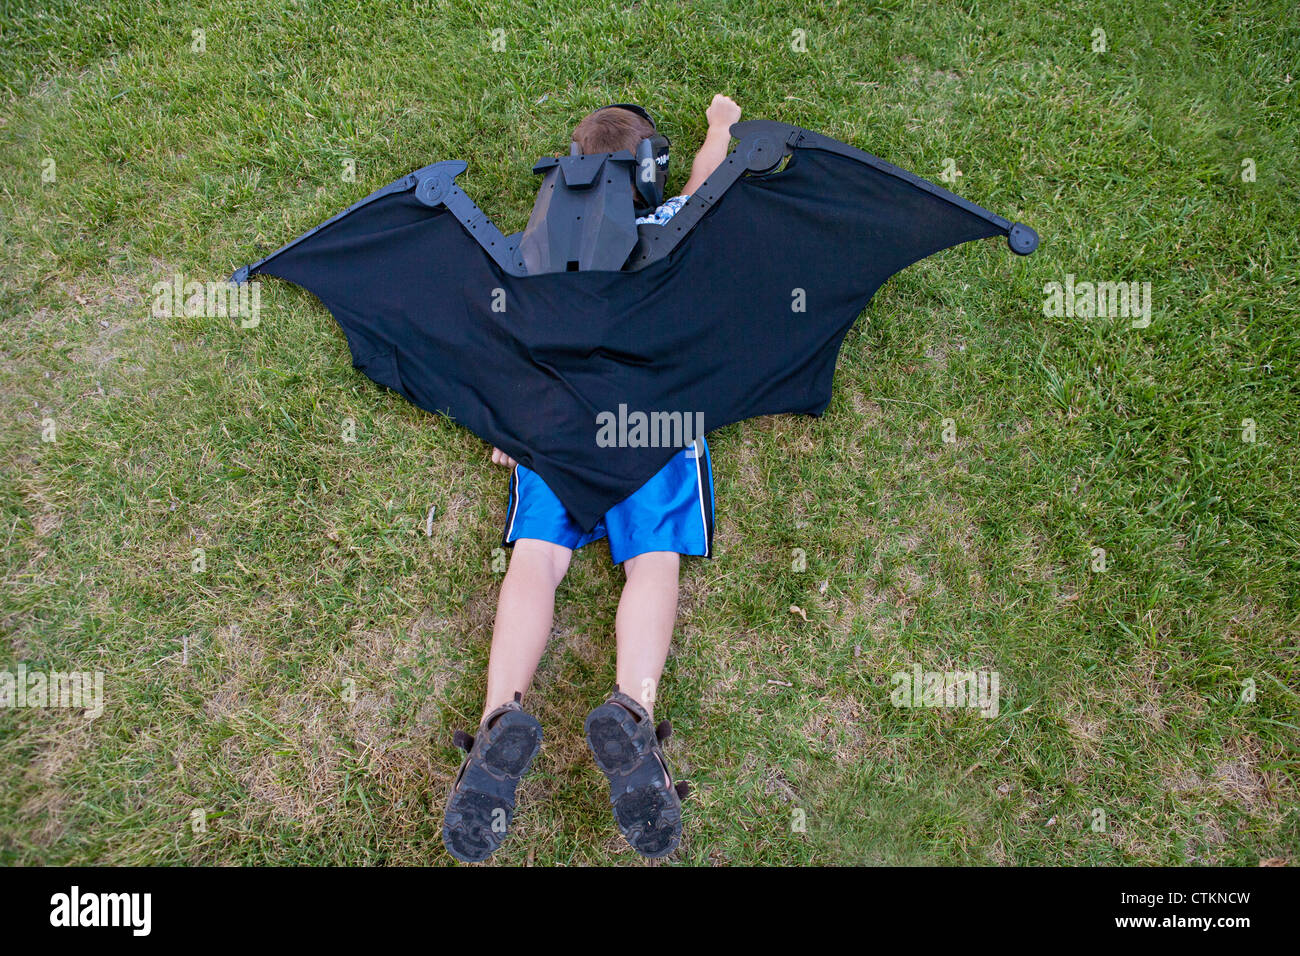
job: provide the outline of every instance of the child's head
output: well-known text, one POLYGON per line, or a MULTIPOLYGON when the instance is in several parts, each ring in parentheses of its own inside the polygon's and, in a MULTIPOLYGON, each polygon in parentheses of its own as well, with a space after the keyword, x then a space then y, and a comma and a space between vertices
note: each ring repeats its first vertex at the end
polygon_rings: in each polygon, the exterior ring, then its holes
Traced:
POLYGON ((614 152, 625 149, 635 155, 640 141, 655 134, 655 128, 645 117, 633 111, 615 106, 600 109, 586 116, 574 129, 571 138, 584 154, 614 152))

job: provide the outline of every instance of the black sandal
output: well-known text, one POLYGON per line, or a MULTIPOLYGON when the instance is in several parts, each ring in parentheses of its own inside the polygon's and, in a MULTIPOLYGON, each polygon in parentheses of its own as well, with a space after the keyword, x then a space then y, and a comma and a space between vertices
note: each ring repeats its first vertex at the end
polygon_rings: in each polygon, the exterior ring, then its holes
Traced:
POLYGON ((689 784, 681 782, 674 784, 660 745, 671 735, 671 724, 665 719, 655 728, 647 711, 634 699, 620 691, 616 690, 605 702, 590 713, 585 722, 586 739, 598 766, 609 780, 614 817, 621 833, 639 854, 651 858, 665 857, 677 848, 682 834, 682 800, 689 794, 689 784))
POLYGON ((463 862, 479 862, 488 858, 504 841, 513 816, 516 786, 529 768, 540 747, 543 737, 540 722, 521 708, 521 694, 515 693, 515 700, 495 709, 484 719, 476 737, 458 729, 453 742, 467 753, 448 797, 442 834, 445 847, 452 856, 463 862))

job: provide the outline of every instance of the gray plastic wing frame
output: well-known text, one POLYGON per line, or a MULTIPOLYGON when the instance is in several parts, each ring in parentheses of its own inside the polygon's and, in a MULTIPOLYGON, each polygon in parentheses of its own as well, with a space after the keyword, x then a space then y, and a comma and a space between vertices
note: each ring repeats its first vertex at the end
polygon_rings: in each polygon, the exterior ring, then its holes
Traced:
POLYGON ((247 281, 250 276, 268 262, 355 211, 388 195, 413 190, 417 199, 431 208, 445 207, 504 271, 516 276, 527 275, 522 259, 517 254, 519 233, 506 238, 490 219, 454 181, 466 169, 467 163, 461 160, 448 160, 428 165, 377 190, 256 262, 241 267, 232 274, 229 281, 237 285, 247 281))
POLYGON ((806 129, 773 121, 755 120, 732 124, 731 135, 740 142, 723 163, 686 202, 667 224, 642 226, 639 241, 624 271, 638 271, 667 256, 738 179, 747 174, 762 175, 775 169, 797 149, 819 149, 847 157, 905 181, 991 223, 1007 235, 1009 247, 1018 255, 1028 255, 1038 247, 1038 234, 1026 225, 1008 220, 927 180, 864 151, 806 129))
MULTIPOLYGON (((1017 255, 1029 255, 1039 246, 1039 236, 1024 223, 1012 222, 921 177, 855 147, 802 128, 774 121, 754 120, 734 124, 730 131, 739 144, 666 225, 643 225, 638 228, 638 241, 621 271, 636 272, 668 256, 737 180, 746 175, 762 175, 775 169, 797 149, 818 149, 844 156, 898 178, 987 221, 1007 236, 1008 245, 1017 255)), ((363 206, 392 193, 414 190, 417 199, 431 207, 445 206, 505 273, 518 277, 530 275, 518 250, 521 232, 506 236, 454 181, 468 166, 463 160, 451 160, 430 164, 380 189, 254 263, 237 269, 229 280, 239 285, 267 262, 363 206)))

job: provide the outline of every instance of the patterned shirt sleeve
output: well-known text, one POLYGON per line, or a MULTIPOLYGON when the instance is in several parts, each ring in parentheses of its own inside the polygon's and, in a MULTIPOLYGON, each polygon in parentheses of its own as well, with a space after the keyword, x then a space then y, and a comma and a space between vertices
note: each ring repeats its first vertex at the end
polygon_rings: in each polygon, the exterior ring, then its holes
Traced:
POLYGON ((673 197, 667 200, 655 210, 652 214, 640 217, 636 221, 637 225, 644 225, 648 224, 665 225, 680 209, 691 196, 688 194, 673 197))

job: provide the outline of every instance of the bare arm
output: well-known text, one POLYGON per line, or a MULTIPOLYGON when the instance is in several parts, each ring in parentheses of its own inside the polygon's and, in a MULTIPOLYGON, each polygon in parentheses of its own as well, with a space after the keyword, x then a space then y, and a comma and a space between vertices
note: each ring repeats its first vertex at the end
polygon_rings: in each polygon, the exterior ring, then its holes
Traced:
POLYGON ((705 140, 693 161, 691 175, 681 194, 692 195, 726 159, 730 144, 730 126, 740 120, 741 108, 730 98, 722 94, 716 94, 706 112, 709 125, 705 140))

